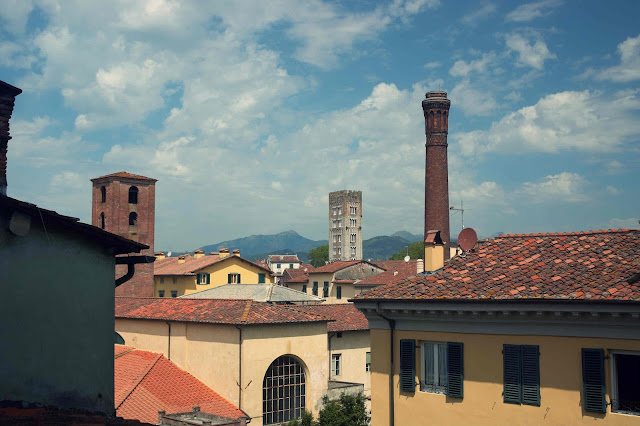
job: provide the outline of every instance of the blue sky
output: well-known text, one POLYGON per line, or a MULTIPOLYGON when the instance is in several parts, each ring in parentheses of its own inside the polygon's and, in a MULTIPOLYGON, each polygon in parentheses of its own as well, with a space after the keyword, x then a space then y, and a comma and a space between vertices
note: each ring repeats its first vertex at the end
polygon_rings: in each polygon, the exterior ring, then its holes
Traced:
MULTIPOLYGON (((3 0, 0 4, 0 79, 23 89, 14 110, 8 156, 8 194, 90 222, 90 178, 121 170, 157 178, 156 249, 191 250, 208 243, 254 234, 295 230, 313 240, 327 238, 328 192, 341 189, 363 190, 364 238, 405 230, 422 234, 424 193, 424 129, 421 102, 427 90, 447 90, 452 101, 449 135, 450 204, 465 204, 465 223, 484 237, 496 233, 553 232, 640 226, 640 3, 629 1, 590 2, 545 0, 531 2, 404 0, 386 2, 256 1, 195 2, 166 0, 124 1, 3 0)), ((451 216, 452 235, 460 232, 460 214, 451 216)))

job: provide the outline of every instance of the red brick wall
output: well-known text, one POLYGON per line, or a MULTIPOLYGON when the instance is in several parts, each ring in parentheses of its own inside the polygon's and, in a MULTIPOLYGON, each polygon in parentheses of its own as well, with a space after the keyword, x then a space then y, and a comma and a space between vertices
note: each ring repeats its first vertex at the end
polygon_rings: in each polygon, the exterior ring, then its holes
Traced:
MULTIPOLYGON (((92 210, 92 225, 101 227, 101 213, 105 213, 105 230, 147 245, 151 248, 142 251, 141 254, 153 256, 154 250, 155 204, 155 181, 116 177, 93 179, 92 210), (136 186, 138 190, 138 204, 129 204, 129 190, 130 186, 136 186), (129 215, 132 211, 137 213, 137 226, 129 226, 129 215), (106 201, 102 203, 101 189, 103 185, 106 189, 106 201)), ((123 284, 116 289, 116 296, 134 296, 149 297, 153 296, 153 264, 135 265, 135 273, 132 279, 123 284)), ((123 276, 128 268, 124 265, 118 265, 116 269, 116 277, 123 276)))
POLYGON ((448 180, 447 138, 448 130, 448 118, 450 102, 446 97, 446 92, 428 92, 422 104, 425 120, 426 144, 425 175, 425 224, 424 228, 425 236, 429 230, 439 230, 444 244, 444 260, 449 259, 450 255, 449 203, 448 180))

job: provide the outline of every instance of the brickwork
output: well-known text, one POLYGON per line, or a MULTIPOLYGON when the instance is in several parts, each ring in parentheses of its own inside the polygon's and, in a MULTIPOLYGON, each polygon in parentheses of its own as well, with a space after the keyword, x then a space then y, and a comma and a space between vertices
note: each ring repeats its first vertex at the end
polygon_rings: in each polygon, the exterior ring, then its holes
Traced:
POLYGON ((362 191, 343 190, 329 193, 329 261, 332 262, 338 260, 362 260, 362 191), (355 247, 355 253, 352 252, 352 247, 355 247), (351 237, 355 234, 355 240, 351 237))
POLYGON ((449 201, 448 182, 448 163, 447 152, 448 118, 450 106, 450 101, 447 97, 447 93, 442 91, 434 91, 426 93, 426 99, 422 101, 422 105, 425 121, 426 145, 425 176, 425 223, 424 228, 425 240, 428 230, 439 230, 444 244, 444 260, 448 260, 450 256, 449 201))
POLYGON ((10 85, 0 80, 0 195, 6 195, 7 183, 7 177, 6 173, 7 165, 7 161, 8 141, 11 139, 9 123, 15 104, 15 97, 23 91, 16 87, 10 85))
MULTIPOLYGON (((147 245, 151 248, 141 251, 142 255, 154 256, 155 200, 155 180, 141 176, 127 174, 123 172, 92 179, 93 186, 92 199, 92 224, 97 227, 103 228, 103 220, 105 230, 147 245), (129 194, 131 186, 137 188, 137 203, 129 203, 129 194), (134 222, 131 226, 129 216, 133 214, 134 222)), ((116 296, 130 296, 153 297, 153 288, 154 268, 153 264, 137 264, 135 268, 135 274, 131 279, 116 289, 116 296)), ((117 265, 115 274, 117 278, 124 275, 128 268, 124 265, 117 265)))

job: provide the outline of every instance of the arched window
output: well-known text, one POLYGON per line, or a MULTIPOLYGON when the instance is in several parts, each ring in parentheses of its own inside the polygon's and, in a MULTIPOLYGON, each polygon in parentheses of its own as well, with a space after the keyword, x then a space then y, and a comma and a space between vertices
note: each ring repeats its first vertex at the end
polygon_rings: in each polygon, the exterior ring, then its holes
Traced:
POLYGON ((105 186, 101 186, 100 190, 101 192, 101 201, 102 203, 106 202, 106 188, 105 186))
POLYGON ((131 212, 129 215, 129 225, 132 226, 136 226, 137 224, 137 213, 135 212, 131 212))
POLYGON ((100 215, 101 227, 101 229, 105 229, 105 215, 103 211, 100 215))
POLYGON ((305 407, 305 374, 302 365, 293 357, 288 355, 284 355, 273 361, 266 372, 263 383, 263 425, 285 422, 300 418, 305 407))
POLYGON ((129 203, 132 204, 138 204, 138 188, 134 186, 131 186, 129 189, 129 203))

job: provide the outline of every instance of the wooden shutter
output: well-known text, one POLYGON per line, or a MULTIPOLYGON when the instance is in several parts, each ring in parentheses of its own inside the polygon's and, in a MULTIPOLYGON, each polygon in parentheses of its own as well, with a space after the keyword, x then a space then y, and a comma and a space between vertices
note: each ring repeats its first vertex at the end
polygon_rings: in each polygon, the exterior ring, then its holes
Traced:
POLYGON ((412 339, 400 339, 400 391, 415 392, 415 341, 412 339))
POLYGON ((238 273, 237 276, 237 284, 240 284, 241 282, 241 274, 238 273))
POLYGON ((539 346, 523 345, 521 347, 521 360, 522 400, 522 404, 540 406, 540 391, 539 368, 539 346))
POLYGON ((206 273, 206 284, 210 284, 210 274, 208 273, 206 273))
POLYGON ((583 396, 583 405, 586 412, 593 412, 606 413, 605 387, 604 364, 604 353, 603 349, 587 349, 583 348, 582 353, 583 396))
POLYGON ((463 343, 459 342, 447 342, 447 361, 448 375, 446 395, 457 398, 463 398, 463 343))
POLYGON ((264 273, 260 273, 258 276, 258 283, 265 283, 265 275, 264 273))
POLYGON ((517 345, 511 345, 505 344, 503 347, 503 381, 504 385, 503 394, 503 399, 505 403, 513 403, 520 404, 522 399, 521 394, 520 347, 517 345))
POLYGON ((228 282, 229 284, 232 283, 231 275, 233 274, 228 274, 228 282))

